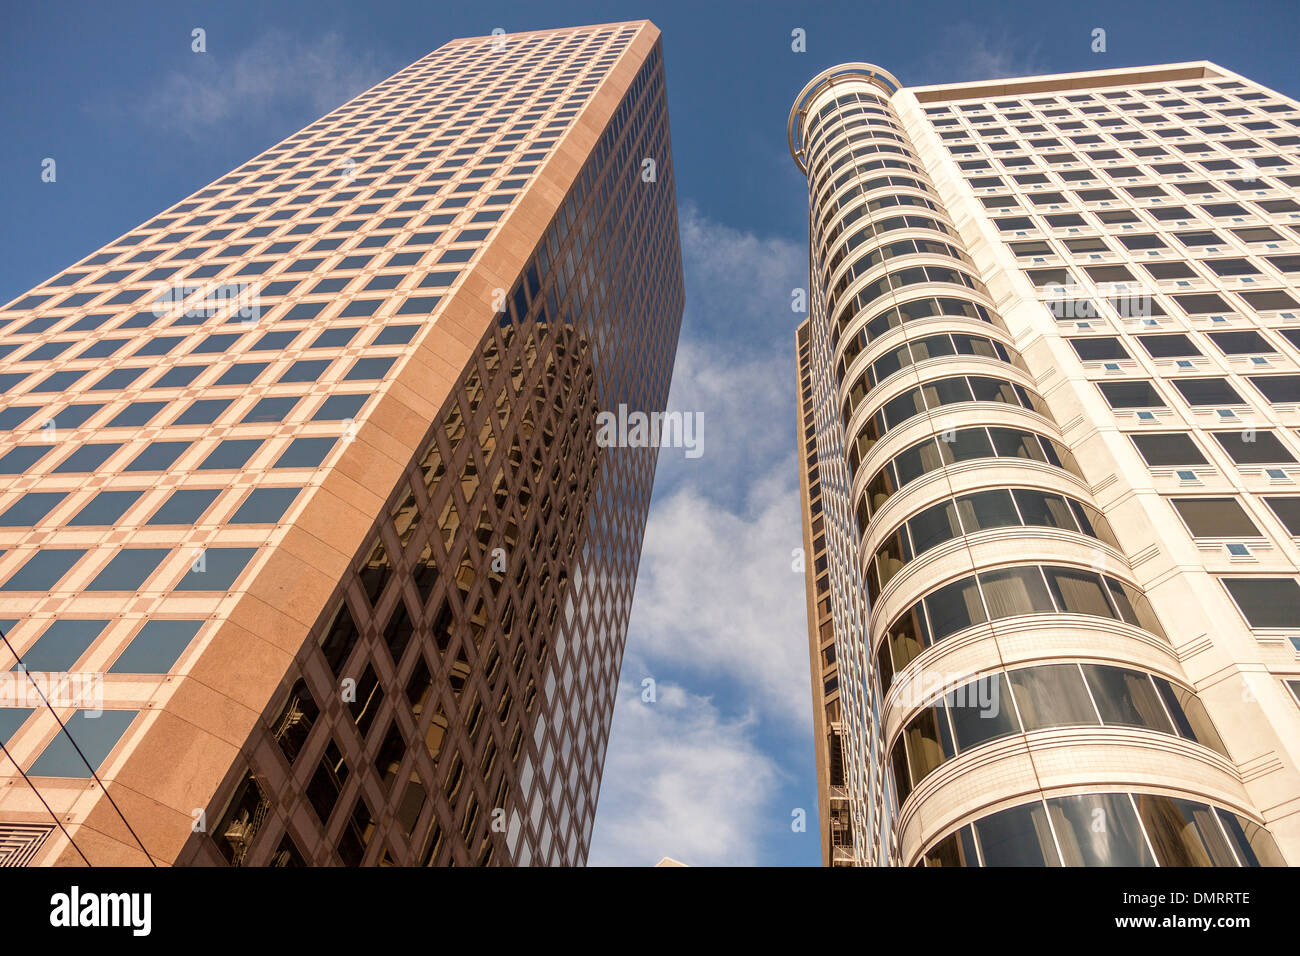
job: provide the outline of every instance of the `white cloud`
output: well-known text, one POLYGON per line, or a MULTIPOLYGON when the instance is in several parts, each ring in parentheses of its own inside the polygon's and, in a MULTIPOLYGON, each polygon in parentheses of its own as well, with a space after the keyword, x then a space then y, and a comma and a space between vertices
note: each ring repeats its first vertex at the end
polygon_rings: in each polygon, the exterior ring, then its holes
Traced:
POLYGON ((644 656, 652 670, 725 680, 747 705, 778 721, 806 724, 811 714, 803 575, 791 570, 792 550, 801 546, 798 491, 793 461, 785 460, 772 472, 757 476, 751 489, 736 488, 739 499, 732 507, 718 506, 689 484, 657 503, 647 525, 629 636, 629 652, 644 656))
POLYGON ((925 85, 933 83, 975 81, 1034 74, 1044 72, 1038 45, 1025 46, 1020 39, 989 24, 976 25, 966 21, 943 26, 922 63, 922 74, 912 85, 925 85))
POLYGON ((208 36, 208 52, 191 54, 186 69, 169 72, 134 109, 144 119, 163 129, 184 131, 195 137, 211 136, 216 128, 234 122, 260 121, 289 111, 301 112, 314 120, 370 87, 389 72, 377 65, 372 55, 355 51, 340 35, 330 32, 307 41, 281 31, 269 31, 239 51, 223 48, 220 36, 208 36))
POLYGON ((750 353, 755 347, 769 350, 777 338, 785 356, 793 358, 793 332, 804 316, 791 311, 791 289, 807 287, 807 250, 803 245, 781 237, 761 237, 720 224, 707 218, 689 201, 679 208, 687 303, 683 327, 683 345, 695 335, 720 351, 714 356, 720 365, 731 355, 750 353))
POLYGON ((772 759, 755 744, 753 716, 729 719, 721 715, 709 698, 693 695, 676 684, 659 682, 654 703, 642 703, 639 682, 623 681, 620 686, 611 743, 604 767, 599 816, 588 861, 590 865, 650 866, 667 855, 690 865, 753 865, 758 861, 755 835, 760 828, 775 825, 764 809, 773 795, 780 776, 772 759))
POLYGON ((670 409, 704 412, 703 456, 689 461, 678 449, 663 449, 644 540, 623 672, 590 857, 591 863, 653 864, 666 854, 689 864, 753 864, 777 816, 785 826, 789 812, 767 806, 786 781, 778 771, 790 747, 811 746, 811 702, 803 575, 791 570, 792 549, 802 547, 795 451, 795 390, 794 329, 803 316, 790 312, 790 289, 806 285, 806 252, 794 242, 731 230, 685 206, 681 215, 688 304, 669 403, 670 409), (640 702, 641 679, 647 675, 658 681, 659 701, 651 706, 640 702), (710 688, 709 697, 697 697, 681 688, 710 688))

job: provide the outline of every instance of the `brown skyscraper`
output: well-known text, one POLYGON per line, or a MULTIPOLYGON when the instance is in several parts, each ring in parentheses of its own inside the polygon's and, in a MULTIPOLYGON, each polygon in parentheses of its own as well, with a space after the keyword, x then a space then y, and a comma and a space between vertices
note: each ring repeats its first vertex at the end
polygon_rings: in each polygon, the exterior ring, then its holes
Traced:
POLYGON ((810 80, 790 111, 790 151, 809 183, 811 312, 798 334, 801 461, 824 861, 933 866, 1066 865, 1254 866, 1300 863, 1300 163, 1300 104, 1208 61, 907 89, 873 64, 844 64, 810 80))
POLYGON ((667 396, 684 297, 659 31, 644 21, 453 41, 0 310, 0 619, 10 671, 0 706, 0 855, 11 864, 455 865, 583 863, 587 854, 655 461, 655 449, 597 447, 597 413, 618 408, 661 411, 667 396))

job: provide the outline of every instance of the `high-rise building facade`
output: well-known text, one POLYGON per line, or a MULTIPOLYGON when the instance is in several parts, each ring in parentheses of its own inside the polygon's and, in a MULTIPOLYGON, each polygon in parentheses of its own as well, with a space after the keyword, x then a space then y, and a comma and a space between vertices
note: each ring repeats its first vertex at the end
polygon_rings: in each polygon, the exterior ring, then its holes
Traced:
POLYGON ((1275 865, 1300 863, 1300 141, 1300 103, 1209 62, 911 88, 869 63, 846 64, 817 75, 798 96, 789 117, 790 152, 809 182, 810 316, 797 332, 801 469, 824 860, 901 865, 1275 865))
POLYGON ((6 696, 0 703, 0 851, 8 864, 451 865, 583 863, 587 853, 654 469, 655 449, 607 447, 597 441, 597 413, 619 407, 659 411, 666 401, 684 299, 661 47, 656 27, 642 21, 452 41, 0 310, 0 605, 6 696))

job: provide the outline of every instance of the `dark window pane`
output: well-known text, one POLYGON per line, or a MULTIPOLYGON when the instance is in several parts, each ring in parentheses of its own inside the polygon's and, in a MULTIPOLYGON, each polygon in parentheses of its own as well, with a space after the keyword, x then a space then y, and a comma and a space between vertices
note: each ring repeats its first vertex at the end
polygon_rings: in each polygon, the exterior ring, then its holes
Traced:
MULTIPOLYGON (((109 622, 105 620, 79 620, 61 619, 51 623, 33 645, 22 654, 22 663, 30 672, 63 672, 70 671, 109 622)), ((20 665, 16 664, 12 669, 17 670, 20 665)))
POLYGON ((154 620, 147 621, 109 669, 109 673, 167 674, 198 631, 203 622, 198 620, 154 620))
POLYGON ((92 591, 135 591, 140 589, 169 553, 168 549, 129 548, 119 551, 89 584, 87 590, 92 591))
POLYGON ((1222 582, 1252 628, 1300 628, 1300 582, 1295 578, 1224 578, 1222 582))
POLYGON ((1193 537, 1257 537, 1259 532, 1236 498, 1172 498, 1171 503, 1187 525, 1193 537))
POLYGON ((29 775, 78 778, 89 778, 91 774, 86 762, 97 771, 135 717, 138 711, 123 711, 109 710, 98 712, 78 710, 65 722, 66 732, 60 732, 45 749, 28 770, 29 775))

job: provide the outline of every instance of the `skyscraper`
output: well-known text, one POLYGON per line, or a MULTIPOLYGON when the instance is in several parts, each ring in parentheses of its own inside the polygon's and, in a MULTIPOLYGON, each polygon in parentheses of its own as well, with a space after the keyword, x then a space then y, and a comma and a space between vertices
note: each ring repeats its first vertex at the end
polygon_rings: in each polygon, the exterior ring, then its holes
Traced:
POLYGON ((445 865, 583 863, 589 843, 655 461, 655 449, 597 446, 597 414, 611 408, 664 408, 684 301, 661 47, 656 27, 645 21, 452 41, 0 310, 0 605, 6 696, 0 703, 0 855, 13 864, 445 865))
POLYGON ((810 316, 797 332, 800 446, 824 861, 900 865, 1268 865, 1300 863, 1300 210, 1300 104, 1210 62, 909 88, 873 64, 848 63, 815 76, 798 95, 788 121, 791 153, 809 182, 810 316))

